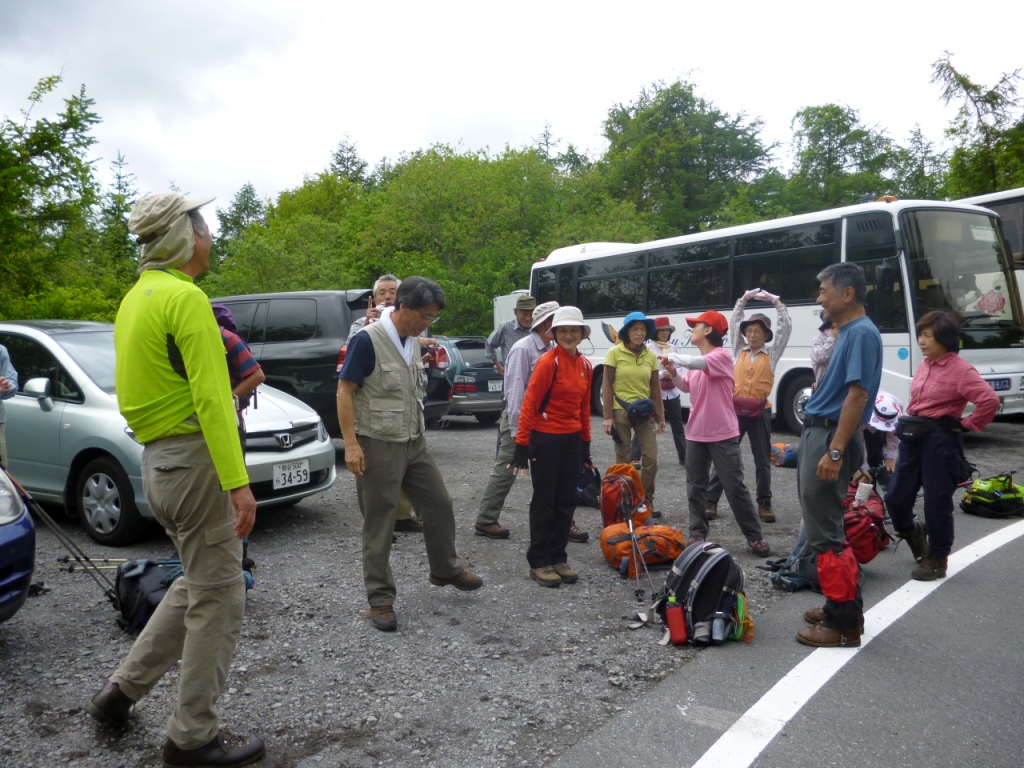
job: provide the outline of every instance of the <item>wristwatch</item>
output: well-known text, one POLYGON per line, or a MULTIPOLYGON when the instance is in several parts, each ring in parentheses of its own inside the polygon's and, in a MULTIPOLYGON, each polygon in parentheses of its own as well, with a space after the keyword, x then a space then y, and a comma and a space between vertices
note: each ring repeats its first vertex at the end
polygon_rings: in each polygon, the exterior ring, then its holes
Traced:
POLYGON ((843 452, 837 449, 830 449, 827 453, 830 460, 837 462, 842 460, 843 456, 843 452))

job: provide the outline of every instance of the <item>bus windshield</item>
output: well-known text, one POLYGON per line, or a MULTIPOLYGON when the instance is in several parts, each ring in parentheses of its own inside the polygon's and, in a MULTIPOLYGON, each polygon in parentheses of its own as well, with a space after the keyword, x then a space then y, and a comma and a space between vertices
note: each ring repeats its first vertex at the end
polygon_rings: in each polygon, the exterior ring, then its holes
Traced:
POLYGON ((1021 347, 1024 343, 1024 331, 1010 257, 993 217, 962 211, 924 209, 903 211, 901 226, 905 239, 916 319, 933 310, 954 310, 963 317, 962 347, 966 349, 1021 347))

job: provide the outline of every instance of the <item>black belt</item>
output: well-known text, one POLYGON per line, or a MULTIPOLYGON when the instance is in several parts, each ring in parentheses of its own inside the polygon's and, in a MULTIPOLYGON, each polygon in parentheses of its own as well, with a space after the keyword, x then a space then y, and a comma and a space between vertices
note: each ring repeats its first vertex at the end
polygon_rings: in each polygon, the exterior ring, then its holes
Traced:
POLYGON ((805 416, 803 422, 805 428, 810 427, 821 427, 830 428, 838 426, 838 421, 812 416, 805 416))

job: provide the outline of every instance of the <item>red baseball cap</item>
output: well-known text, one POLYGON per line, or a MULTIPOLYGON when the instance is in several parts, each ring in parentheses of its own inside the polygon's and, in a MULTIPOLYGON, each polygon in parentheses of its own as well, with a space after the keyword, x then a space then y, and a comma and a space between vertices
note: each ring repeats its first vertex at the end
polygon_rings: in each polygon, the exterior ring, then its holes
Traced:
POLYGON ((693 328, 698 323, 705 323, 711 327, 720 334, 724 336, 728 330, 728 322, 724 315, 719 312, 713 310, 709 310, 704 312, 699 316, 695 318, 685 318, 689 327, 693 328))

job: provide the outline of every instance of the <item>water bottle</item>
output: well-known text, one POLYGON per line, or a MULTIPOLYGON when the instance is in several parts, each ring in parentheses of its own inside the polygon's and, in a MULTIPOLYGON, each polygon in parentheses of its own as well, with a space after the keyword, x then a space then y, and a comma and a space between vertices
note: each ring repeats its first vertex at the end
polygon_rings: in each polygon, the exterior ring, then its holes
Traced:
POLYGON ((872 488, 871 484, 862 481, 858 485, 855 495, 855 504, 858 506, 865 506, 869 499, 872 488))
POLYGON ((685 619, 683 613, 683 609, 674 596, 670 596, 667 602, 667 606, 665 612, 665 619, 669 629, 671 644, 680 645, 687 643, 687 636, 685 619))

